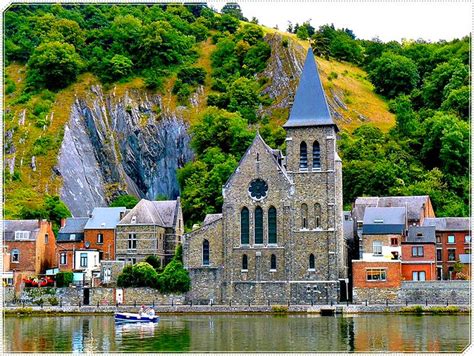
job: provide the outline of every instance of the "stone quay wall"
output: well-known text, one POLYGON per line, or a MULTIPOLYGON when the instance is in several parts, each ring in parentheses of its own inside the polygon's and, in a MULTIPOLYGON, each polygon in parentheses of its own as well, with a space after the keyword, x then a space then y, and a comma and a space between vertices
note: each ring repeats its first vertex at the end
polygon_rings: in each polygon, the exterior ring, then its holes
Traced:
POLYGON ((392 304, 419 303, 442 304, 447 301, 451 304, 470 304, 470 281, 449 280, 447 281, 402 281, 399 288, 353 288, 353 299, 354 303, 363 303, 382 304, 388 302, 392 304))
POLYGON ((184 294, 161 294, 158 290, 150 288, 123 288, 123 304, 132 304, 136 303, 138 305, 144 304, 147 305, 151 305, 154 303, 155 305, 164 304, 184 304, 185 296, 184 294))

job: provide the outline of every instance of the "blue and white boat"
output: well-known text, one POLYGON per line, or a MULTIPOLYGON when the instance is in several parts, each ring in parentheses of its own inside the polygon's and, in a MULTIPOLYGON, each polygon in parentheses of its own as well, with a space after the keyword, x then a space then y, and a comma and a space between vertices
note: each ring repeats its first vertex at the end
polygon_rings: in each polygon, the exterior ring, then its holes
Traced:
POLYGON ((127 322, 133 323, 142 322, 151 323, 149 322, 155 323, 159 321, 159 316, 155 315, 142 314, 142 315, 135 313, 129 313, 123 312, 125 313, 116 312, 114 318, 116 322, 127 322))

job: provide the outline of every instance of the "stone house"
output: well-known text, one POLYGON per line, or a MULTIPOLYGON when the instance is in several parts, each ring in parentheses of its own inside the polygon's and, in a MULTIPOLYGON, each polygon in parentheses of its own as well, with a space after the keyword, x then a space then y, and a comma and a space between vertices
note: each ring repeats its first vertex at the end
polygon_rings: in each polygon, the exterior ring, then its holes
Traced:
POLYGON ((430 218, 424 220, 423 226, 435 226, 436 252, 436 264, 437 278, 441 280, 450 279, 456 279, 456 274, 454 268, 455 261, 459 261, 464 264, 464 273, 470 276, 471 248, 471 239, 470 218, 458 217, 446 217, 442 218, 430 218))
POLYGON ((116 227, 116 260, 134 264, 143 260, 150 255, 154 255, 158 257, 163 265, 167 264, 173 257, 177 244, 181 243, 181 239, 184 232, 184 224, 181 206, 179 198, 177 200, 161 201, 151 201, 143 199, 120 220, 116 227))
POLYGON ((269 147, 258 133, 234 172, 223 187, 223 199, 222 214, 208 215, 200 228, 185 235, 183 251, 184 263, 191 275, 192 285, 190 296, 193 302, 207 303, 212 299, 216 302, 249 303, 285 302, 300 303, 320 303, 347 299, 348 281, 347 249, 343 234, 342 187, 342 163, 336 151, 336 139, 337 127, 331 117, 314 58, 313 53, 309 50, 288 121, 283 126, 286 130, 287 156, 269 147))
POLYGON ((99 251, 99 260, 115 260, 115 238, 116 240, 115 232, 116 226, 123 217, 127 208, 123 207, 96 207, 93 211, 84 228, 84 243, 87 248, 99 251))
POLYGON ((436 280, 436 259, 435 236, 435 230, 434 226, 410 226, 408 229, 408 234, 404 242, 402 240, 402 279, 405 280, 421 281, 430 280, 436 280))
POLYGON ((55 266, 58 266, 60 271, 73 271, 75 267, 75 251, 78 250, 84 249, 84 228, 90 218, 87 217, 81 217, 77 218, 68 218, 62 220, 61 225, 56 242, 55 266))
POLYGON ((3 220, 4 242, 4 256, 10 256, 9 266, 13 283, 18 286, 22 278, 31 275, 43 274, 47 268, 50 268, 54 263, 54 256, 55 238, 51 223, 45 220, 3 220))

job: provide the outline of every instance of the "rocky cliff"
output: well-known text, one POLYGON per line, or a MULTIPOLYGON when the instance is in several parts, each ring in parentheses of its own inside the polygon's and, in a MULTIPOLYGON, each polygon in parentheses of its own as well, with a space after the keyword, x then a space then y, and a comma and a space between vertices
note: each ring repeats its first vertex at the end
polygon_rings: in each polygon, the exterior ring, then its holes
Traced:
POLYGON ((179 192, 176 176, 176 170, 192 159, 193 154, 189 145, 190 138, 187 132, 187 125, 177 113, 164 110, 161 105, 161 97, 157 95, 150 96, 144 91, 136 90, 128 91, 122 96, 115 95, 113 91, 106 96, 99 85, 93 85, 84 97, 77 97, 72 106, 69 121, 65 128, 64 137, 61 147, 56 172, 64 179, 60 195, 74 216, 84 216, 97 206, 106 206, 117 194, 126 193, 153 200, 157 195, 163 195, 174 199, 179 192))

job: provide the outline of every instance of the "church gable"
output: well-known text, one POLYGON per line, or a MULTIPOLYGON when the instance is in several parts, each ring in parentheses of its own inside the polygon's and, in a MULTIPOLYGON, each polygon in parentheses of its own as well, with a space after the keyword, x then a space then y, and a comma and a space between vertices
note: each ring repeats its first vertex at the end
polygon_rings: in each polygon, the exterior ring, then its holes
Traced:
POLYGON ((270 188, 278 187, 278 191, 282 189, 288 192, 291 185, 291 181, 287 174, 285 169, 282 165, 280 157, 276 151, 271 149, 264 141, 262 137, 257 133, 256 137, 240 161, 238 166, 225 185, 223 191, 225 201, 234 197, 245 195, 249 196, 249 187, 253 181, 259 181, 253 184, 256 195, 258 192, 258 185, 265 184, 270 188))

